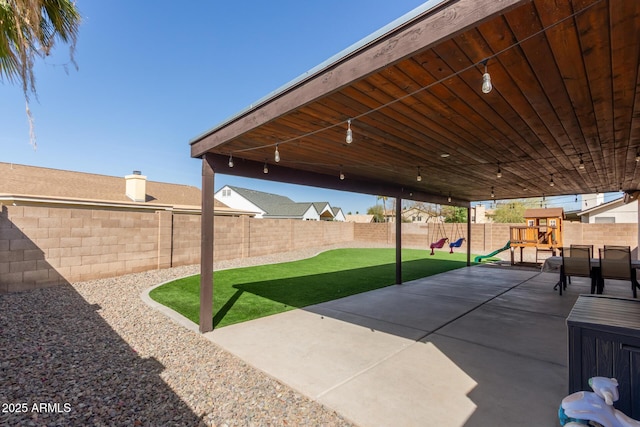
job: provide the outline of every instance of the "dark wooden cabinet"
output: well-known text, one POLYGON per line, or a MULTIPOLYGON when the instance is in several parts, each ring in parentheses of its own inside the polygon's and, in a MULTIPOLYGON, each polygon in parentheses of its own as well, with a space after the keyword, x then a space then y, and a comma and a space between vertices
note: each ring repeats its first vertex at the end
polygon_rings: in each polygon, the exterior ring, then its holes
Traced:
POLYGON ((634 419, 640 419, 640 300, 611 297, 599 295, 580 295, 567 319, 569 346, 569 393, 591 389, 588 384, 589 378, 596 376, 616 378, 619 384, 619 401, 615 403, 615 407, 634 419))

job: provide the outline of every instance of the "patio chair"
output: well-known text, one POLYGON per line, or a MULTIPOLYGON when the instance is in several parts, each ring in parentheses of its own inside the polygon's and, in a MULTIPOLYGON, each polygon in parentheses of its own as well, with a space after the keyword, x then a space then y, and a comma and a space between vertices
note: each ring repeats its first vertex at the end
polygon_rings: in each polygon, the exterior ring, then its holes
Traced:
POLYGON ((631 265, 631 260, 630 247, 626 246, 609 246, 605 245, 599 252, 600 270, 598 288, 600 294, 604 287, 604 279, 627 280, 631 282, 633 298, 637 298, 637 288, 640 287, 637 281, 636 274, 636 270, 631 265))
POLYGON ((566 287, 567 282, 571 276, 582 277, 589 277, 591 280, 591 294, 596 293, 597 277, 591 266, 591 262, 593 247, 589 245, 571 245, 569 249, 562 250, 562 263, 560 273, 559 294, 562 295, 562 292, 566 287))

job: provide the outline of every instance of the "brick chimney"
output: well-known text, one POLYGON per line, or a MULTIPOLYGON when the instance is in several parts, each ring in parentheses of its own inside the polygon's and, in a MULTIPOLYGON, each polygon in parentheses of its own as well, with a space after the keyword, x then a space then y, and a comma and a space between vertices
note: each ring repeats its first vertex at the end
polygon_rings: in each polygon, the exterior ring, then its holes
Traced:
POLYGON ((146 176, 141 175, 141 171, 132 171, 134 172, 130 175, 125 176, 126 186, 126 196, 136 202, 146 202, 146 176))

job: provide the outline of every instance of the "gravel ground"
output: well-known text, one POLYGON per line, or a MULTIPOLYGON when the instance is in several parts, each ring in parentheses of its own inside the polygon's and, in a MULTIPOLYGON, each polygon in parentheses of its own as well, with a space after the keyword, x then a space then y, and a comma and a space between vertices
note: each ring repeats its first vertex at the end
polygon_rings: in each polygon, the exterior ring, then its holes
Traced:
MULTIPOLYGON (((187 266, 72 284, 34 291, 0 295, 0 426, 173 426, 347 426, 351 424, 337 413, 298 393, 225 351, 196 333, 186 330, 142 302, 139 294, 153 285, 199 272, 199 266, 187 266)), ((310 249, 292 253, 216 263, 216 269, 279 262, 303 258, 316 254, 319 250, 310 249)))

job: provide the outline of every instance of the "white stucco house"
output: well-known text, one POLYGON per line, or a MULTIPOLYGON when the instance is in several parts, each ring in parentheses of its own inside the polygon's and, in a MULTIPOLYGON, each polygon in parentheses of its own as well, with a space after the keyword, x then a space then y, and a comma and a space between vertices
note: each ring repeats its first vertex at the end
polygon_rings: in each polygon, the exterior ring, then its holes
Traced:
POLYGON ((220 189, 214 194, 214 198, 230 207, 236 207, 243 210, 255 212, 255 218, 291 219, 295 219, 317 221, 323 220, 344 221, 345 217, 340 208, 332 208, 328 202, 296 202, 287 197, 275 194, 233 186, 226 185, 220 189))
POLYGON ((577 213, 582 223, 638 223, 638 200, 625 204, 623 197, 605 203, 597 203, 599 199, 588 199, 591 203, 592 207, 588 207, 590 202, 585 203, 583 200, 583 210, 577 213))

